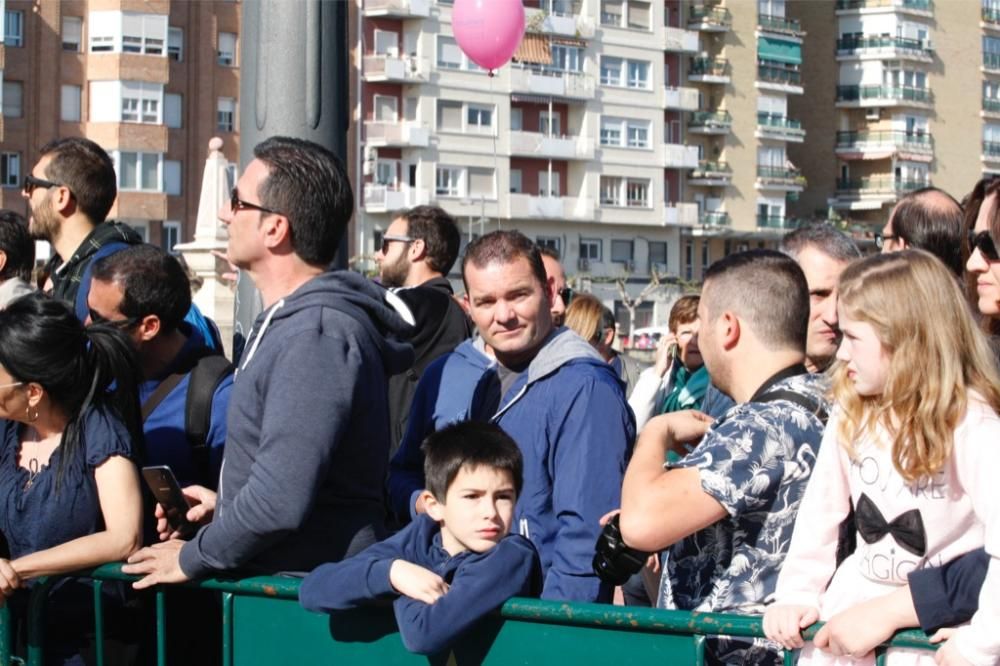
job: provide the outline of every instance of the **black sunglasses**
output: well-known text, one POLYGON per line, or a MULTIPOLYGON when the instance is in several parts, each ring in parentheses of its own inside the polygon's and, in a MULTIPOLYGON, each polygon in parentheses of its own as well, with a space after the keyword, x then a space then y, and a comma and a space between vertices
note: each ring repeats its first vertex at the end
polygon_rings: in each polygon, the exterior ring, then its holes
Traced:
POLYGON ((573 298, 574 292, 572 288, 568 287, 563 288, 558 290, 557 294, 561 297, 565 305, 568 306, 573 298))
POLYGON ((37 178, 29 174, 24 177, 22 191, 29 196, 31 195, 36 188, 41 187, 47 189, 55 187, 63 187, 63 184, 37 178))
POLYGON ((283 215, 280 212, 264 207, 260 205, 247 202, 239 198, 238 188, 234 187, 231 192, 231 200, 230 198, 231 211, 235 213, 241 210, 247 209, 260 211, 266 213, 278 215, 283 215))
POLYGON ((111 320, 104 317, 92 309, 89 309, 89 314, 92 325, 100 325, 112 327, 124 331, 131 329, 142 321, 143 317, 133 317, 117 320, 111 320))
POLYGON ((1000 257, 993 239, 989 231, 980 231, 982 232, 968 231, 968 237, 970 256, 977 248, 988 261, 995 262, 1000 261, 1000 257))
POLYGON ((884 248, 886 241, 896 240, 899 236, 891 235, 884 235, 880 233, 875 233, 875 242, 876 248, 880 250, 884 248))

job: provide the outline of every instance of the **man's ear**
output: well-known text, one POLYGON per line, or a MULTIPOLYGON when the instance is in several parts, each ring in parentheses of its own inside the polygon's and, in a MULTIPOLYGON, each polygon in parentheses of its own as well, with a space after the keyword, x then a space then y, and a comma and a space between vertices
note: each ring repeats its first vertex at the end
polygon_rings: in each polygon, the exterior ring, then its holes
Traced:
POLYGON ((158 316, 153 314, 145 316, 138 324, 137 327, 141 340, 144 342, 150 341, 158 335, 162 329, 162 323, 158 316))
POLYGON ((5 251, 0 250, 0 272, 2 272, 7 262, 7 255, 5 251))
POLYGON ((265 226, 263 229, 266 246, 272 248, 280 246, 287 240, 291 248, 291 229, 289 220, 283 215, 268 215, 260 223, 265 226))
POLYGON ((741 323, 736 314, 730 311, 725 311, 718 319, 715 324, 720 327, 718 333, 724 349, 729 350, 736 346, 739 342, 742 334, 741 323))
POLYGON ((409 243, 408 258, 411 263, 424 259, 427 255, 427 250, 425 241, 422 239, 415 239, 409 243))
POLYGON ((423 502, 426 513, 434 520, 438 522, 442 521, 444 518, 444 507, 430 491, 425 489, 421 493, 420 498, 423 502))

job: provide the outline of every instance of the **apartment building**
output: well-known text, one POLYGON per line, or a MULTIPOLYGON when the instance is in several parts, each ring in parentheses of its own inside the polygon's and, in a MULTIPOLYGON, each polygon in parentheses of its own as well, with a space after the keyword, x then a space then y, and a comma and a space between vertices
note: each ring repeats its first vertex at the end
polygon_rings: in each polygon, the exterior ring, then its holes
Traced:
POLYGON ((168 248, 193 238, 202 173, 210 137, 222 137, 227 160, 238 161, 239 34, 241 5, 235 1, 131 0, 0 0, 4 22, 0 62, 2 73, 2 133, 0 137, 0 205, 25 214, 27 206, 20 194, 21 182, 39 157, 38 149, 52 138, 77 136, 90 138, 105 148, 114 159, 118 176, 119 196, 109 216, 133 225, 150 241, 168 248))

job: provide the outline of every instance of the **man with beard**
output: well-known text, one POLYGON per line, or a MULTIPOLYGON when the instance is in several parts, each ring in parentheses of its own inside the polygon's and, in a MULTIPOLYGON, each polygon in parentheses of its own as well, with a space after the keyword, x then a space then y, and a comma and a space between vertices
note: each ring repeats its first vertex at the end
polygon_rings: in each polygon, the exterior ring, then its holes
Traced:
POLYGON ((85 320, 87 313, 86 293, 89 289, 89 269, 94 260, 126 246, 143 242, 142 238, 127 225, 105 220, 117 196, 115 166, 106 152, 94 142, 84 138, 66 138, 52 141, 41 148, 41 157, 24 180, 22 194, 29 203, 29 230, 33 238, 50 242, 55 252, 47 267, 50 277, 52 295, 73 305, 79 318, 85 320))
POLYGON ((408 341, 414 346, 415 360, 412 367, 390 378, 389 384, 390 436, 390 459, 397 450, 405 432, 413 398, 419 379, 430 363, 442 355, 451 351, 471 335, 472 329, 468 318, 454 297, 451 285, 446 277, 457 257, 460 244, 460 233, 454 219, 440 207, 424 205, 413 208, 397 215, 383 236, 382 246, 376 254, 382 284, 391 289, 407 304, 415 319, 415 335, 408 341))

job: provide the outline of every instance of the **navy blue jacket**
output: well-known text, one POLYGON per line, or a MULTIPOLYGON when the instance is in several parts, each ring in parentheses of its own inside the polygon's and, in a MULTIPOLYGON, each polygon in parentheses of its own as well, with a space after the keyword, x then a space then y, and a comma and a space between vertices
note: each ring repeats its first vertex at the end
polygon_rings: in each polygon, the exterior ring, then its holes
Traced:
POLYGON ((537 596, 540 586, 540 567, 537 553, 529 541, 517 535, 508 535, 489 551, 482 553, 467 551, 451 556, 441 546, 440 526, 428 516, 421 515, 389 540, 373 545, 357 555, 341 562, 321 565, 304 579, 300 588, 300 604, 307 609, 320 612, 349 609, 380 600, 391 600, 403 643, 409 651, 425 654, 435 654, 447 648, 476 622, 514 596, 537 596), (399 559, 421 566, 441 576, 450 586, 449 591, 432 605, 398 594, 391 585, 389 573, 393 561, 399 559))
POLYGON ((978 609, 981 589, 986 576, 990 558, 982 547, 941 566, 912 571, 908 576, 912 599, 922 629, 929 634, 943 627, 952 627, 969 621, 978 609))

